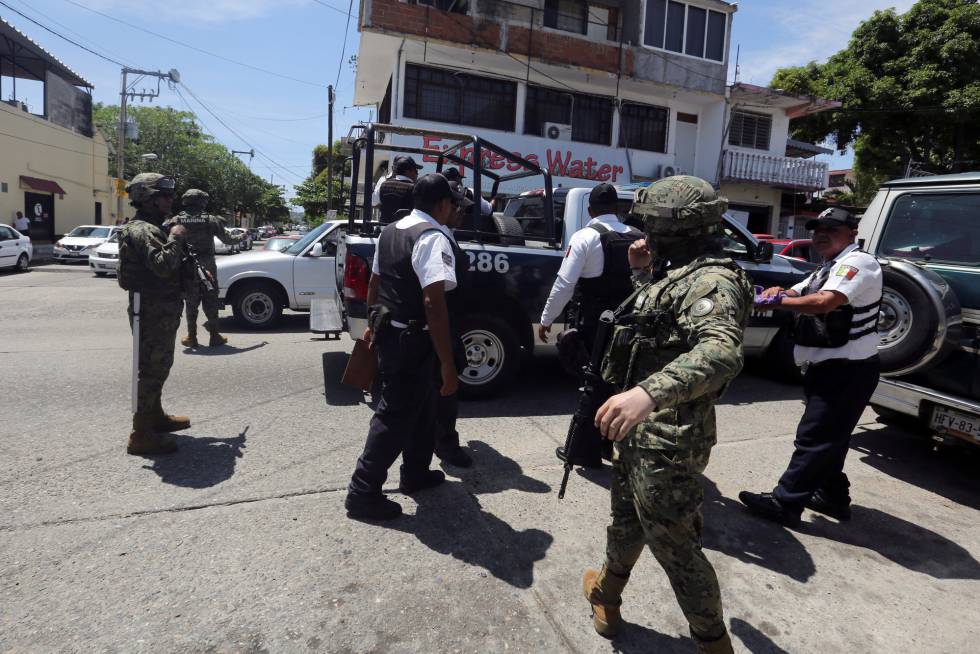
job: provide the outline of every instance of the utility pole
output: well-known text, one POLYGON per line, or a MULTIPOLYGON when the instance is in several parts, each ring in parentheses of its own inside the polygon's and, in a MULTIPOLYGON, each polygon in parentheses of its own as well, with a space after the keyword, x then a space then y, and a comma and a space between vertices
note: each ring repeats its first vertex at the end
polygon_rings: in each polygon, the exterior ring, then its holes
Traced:
MULTIPOLYGON (((180 82, 180 73, 175 69, 171 69, 167 74, 159 71, 147 71, 125 67, 122 70, 120 114, 117 137, 116 165, 117 179, 125 182, 125 151, 127 116, 127 100, 136 98, 145 99, 152 99, 160 95, 160 81, 165 79, 171 84, 176 84, 180 82), (128 74, 134 74, 140 76, 157 77, 157 91, 150 90, 134 91, 129 90, 128 74)), ((117 221, 121 221, 124 217, 124 202, 121 188, 117 188, 117 221)))
POLYGON ((333 168, 333 113, 335 97, 333 85, 328 86, 328 157, 327 180, 327 210, 329 211, 332 207, 332 190, 333 168))
POLYGON ((245 154, 249 155, 249 162, 248 167, 251 172, 251 164, 254 157, 254 148, 247 151, 230 150, 232 154, 245 154))

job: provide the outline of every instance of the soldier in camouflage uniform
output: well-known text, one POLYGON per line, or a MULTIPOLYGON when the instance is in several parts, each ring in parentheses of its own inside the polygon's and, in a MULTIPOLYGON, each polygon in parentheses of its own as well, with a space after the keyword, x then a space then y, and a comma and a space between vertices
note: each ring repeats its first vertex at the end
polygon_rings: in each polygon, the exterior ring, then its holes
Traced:
POLYGON ((134 311, 134 293, 140 293, 140 329, 138 371, 137 406, 127 452, 138 455, 171 453, 177 449, 176 441, 167 433, 190 427, 188 417, 167 415, 162 408, 161 393, 173 362, 175 340, 180 321, 183 256, 183 239, 187 233, 186 227, 175 226, 166 231, 162 226, 170 211, 174 195, 174 181, 155 172, 136 175, 126 188, 132 204, 137 209, 136 216, 122 228, 119 243, 118 284, 129 293, 129 319, 132 326, 134 311))
POLYGON ((705 469, 716 435, 714 405, 743 366, 742 335, 751 310, 753 290, 744 272, 721 251, 720 226, 727 204, 703 179, 677 175, 654 183, 638 192, 632 211, 644 220, 646 239, 631 246, 630 260, 638 288, 623 306, 603 363, 603 377, 623 392, 610 398, 597 412, 596 423, 603 435, 615 442, 612 484, 612 524, 608 527, 606 559, 601 571, 589 570, 584 575, 584 593, 592 606, 595 629, 604 636, 613 636, 620 628, 621 593, 645 544, 665 570, 700 652, 714 654, 733 652, 725 625, 717 577, 701 549, 702 491, 698 476, 705 469), (659 278, 651 278, 653 259, 670 264, 659 278))
MULTIPOLYGON (((184 210, 169 220, 167 225, 183 225, 188 231, 187 241, 196 251, 200 262, 216 282, 217 278, 213 237, 229 245, 240 243, 243 237, 227 234, 222 218, 204 213, 209 197, 207 193, 198 189, 190 189, 182 195, 181 201, 184 210)), ((218 332, 218 319, 219 303, 217 287, 211 292, 204 291, 199 284, 192 284, 186 291, 185 299, 188 334, 180 340, 183 346, 194 348, 198 347, 197 334, 198 305, 202 305, 207 319, 204 325, 210 335, 209 346, 214 347, 226 344, 228 340, 218 332)))

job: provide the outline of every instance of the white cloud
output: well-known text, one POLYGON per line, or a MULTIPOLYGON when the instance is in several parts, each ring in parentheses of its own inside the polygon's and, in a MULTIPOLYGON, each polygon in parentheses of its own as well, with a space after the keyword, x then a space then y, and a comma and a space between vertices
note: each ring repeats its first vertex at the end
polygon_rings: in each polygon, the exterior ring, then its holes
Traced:
POLYGON ((164 5, 157 1, 107 0, 91 0, 86 4, 93 9, 116 14, 127 13, 145 16, 151 16, 156 20, 171 23, 191 21, 210 24, 255 19, 285 8, 310 4, 310 0, 209 0, 205 2, 198 0, 171 0, 164 5))
POLYGON ((894 8, 900 13, 906 12, 916 0, 797 0, 790 2, 783 0, 770 0, 763 9, 759 0, 742 4, 735 18, 736 43, 747 35, 757 39, 764 35, 738 33, 739 19, 754 11, 764 11, 772 27, 764 36, 765 42, 741 42, 740 81, 762 85, 768 84, 777 68, 804 64, 813 60, 821 62, 846 46, 854 30, 876 10, 894 8))

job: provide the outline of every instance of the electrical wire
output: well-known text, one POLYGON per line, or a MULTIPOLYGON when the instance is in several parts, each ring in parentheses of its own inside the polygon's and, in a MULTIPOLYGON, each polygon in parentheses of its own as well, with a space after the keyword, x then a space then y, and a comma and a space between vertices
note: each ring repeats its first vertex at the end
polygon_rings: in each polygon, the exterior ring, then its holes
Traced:
POLYGON ((116 65, 123 69, 126 65, 119 61, 79 43, 65 36, 6 3, 0 0, 0 4, 34 24, 52 34, 100 58, 116 65))
POLYGON ((353 0, 349 0, 349 7, 347 13, 347 20, 344 35, 341 55, 338 62, 338 67, 336 79, 334 86, 334 92, 339 86, 339 81, 342 70, 343 63, 346 52, 346 45, 348 36, 353 4, 353 0))
POLYGON ((165 35, 128 22, 114 16, 83 5, 73 0, 63 0, 69 4, 129 27, 205 55, 252 70, 298 83, 318 87, 325 88, 326 84, 301 79, 259 67, 213 52, 209 51, 165 35))
MULTIPOLYGON (((49 16, 23 0, 20 0, 20 4, 30 9, 33 13, 42 17, 50 23, 55 25, 62 29, 66 32, 73 35, 86 42, 94 48, 100 48, 99 44, 49 16)), ((108 49, 101 48, 107 54, 122 60, 125 58, 118 53, 108 49)), ((128 67, 134 68, 137 67, 127 63, 128 67)))
POLYGON ((350 15, 350 9, 346 12, 338 7, 335 7, 321 0, 312 0, 316 3, 326 8, 334 11, 344 15, 350 15))

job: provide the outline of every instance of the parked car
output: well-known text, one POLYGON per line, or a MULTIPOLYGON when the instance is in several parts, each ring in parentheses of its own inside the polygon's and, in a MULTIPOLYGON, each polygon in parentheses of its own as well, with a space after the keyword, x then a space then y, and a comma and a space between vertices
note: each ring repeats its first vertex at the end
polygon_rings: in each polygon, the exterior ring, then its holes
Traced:
POLYGON ((87 261, 90 255, 100 245, 108 240, 112 235, 121 229, 117 226, 84 225, 75 228, 69 233, 55 243, 53 247, 53 258, 57 261, 65 262, 72 261, 87 261))
MULTIPOLYGON (((215 255, 216 254, 235 254, 240 252, 240 248, 237 244, 233 245, 226 244, 216 237, 213 237, 215 255)), ((225 229, 229 234, 233 233, 232 230, 237 228, 226 228, 225 229)))
POLYGON ((283 235, 270 238, 266 241, 263 249, 266 250, 283 251, 302 238, 300 235, 283 235))
POLYGON ((20 272, 27 271, 33 254, 32 245, 30 239, 12 227, 0 225, 0 268, 13 268, 20 272))
POLYGON ((115 274, 118 266, 118 261, 119 239, 121 232, 117 231, 104 243, 98 246, 89 256, 89 266, 93 273, 98 277, 103 277, 109 274, 115 274))
POLYGON ((980 259, 980 172, 894 180, 883 185, 860 221, 858 241, 882 263, 884 290, 878 325, 881 341, 879 348, 882 378, 870 403, 883 420, 906 418, 918 422, 925 431, 946 442, 980 445, 980 259))
POLYGON ((230 234, 244 236, 244 239, 236 246, 239 251, 244 251, 251 250, 253 246, 251 237, 247 229, 233 227, 231 228, 226 228, 230 234))
POLYGON ((819 262, 819 257, 813 249, 811 239, 795 239, 784 242, 773 240, 774 246, 774 253, 783 256, 803 261, 814 263, 819 262))
POLYGON ((262 237, 260 237, 259 228, 249 228, 248 231, 253 242, 258 240, 262 237))

